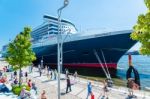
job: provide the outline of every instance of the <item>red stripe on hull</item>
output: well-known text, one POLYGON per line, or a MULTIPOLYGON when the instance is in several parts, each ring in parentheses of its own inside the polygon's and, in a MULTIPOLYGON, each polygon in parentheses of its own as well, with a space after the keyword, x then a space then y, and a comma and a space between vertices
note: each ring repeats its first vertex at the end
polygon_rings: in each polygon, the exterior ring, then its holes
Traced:
MULTIPOLYGON (((109 68, 112 68, 117 69, 117 64, 115 63, 106 63, 106 65, 105 64, 105 63, 100 64, 96 63, 63 63, 64 67, 78 68, 81 68, 79 67, 84 68, 101 68, 102 66, 106 67, 107 64, 108 69, 109 68)), ((55 63, 47 63, 47 65, 53 66, 57 66, 56 65, 55 63)))
MULTIPOLYGON (((81 67, 94 68, 98 68, 104 66, 105 68, 105 64, 103 63, 104 64, 92 63, 84 63, 80 64, 82 63, 77 64, 79 63, 73 64, 64 63, 63 65, 66 67, 81 67)), ((106 63, 106 64, 108 68, 112 68, 116 69, 117 68, 117 64, 115 63, 106 63)))

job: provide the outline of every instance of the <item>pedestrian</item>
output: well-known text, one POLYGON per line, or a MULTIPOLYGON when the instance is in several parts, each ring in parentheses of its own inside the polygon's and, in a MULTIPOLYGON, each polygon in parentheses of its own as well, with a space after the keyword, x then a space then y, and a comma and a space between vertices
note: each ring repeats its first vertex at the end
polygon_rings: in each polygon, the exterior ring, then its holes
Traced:
POLYGON ((66 93, 68 93, 68 89, 69 89, 71 93, 71 84, 69 76, 67 76, 67 80, 66 78, 67 84, 66 93))
POLYGON ((40 67, 39 69, 39 71, 40 77, 42 75, 42 71, 40 67))
POLYGON ((23 77, 23 71, 21 69, 20 76, 21 77, 23 77))
POLYGON ((14 85, 17 85, 18 84, 18 80, 17 76, 14 80, 14 85))
POLYGON ((31 66, 31 73, 32 73, 34 65, 33 63, 31 66))
POLYGON ((48 70, 48 75, 47 76, 49 80, 51 77, 50 78, 51 74, 51 69, 49 65, 48 70))
POLYGON ((20 93, 20 97, 21 99, 25 99, 29 96, 26 95, 26 89, 25 91, 26 87, 23 87, 20 93))
POLYGON ((107 79, 103 81, 103 94, 101 99, 104 99, 106 96, 106 99, 108 99, 108 90, 107 79))
POLYGON ((21 80, 21 83, 23 83, 23 71, 21 69, 20 74, 21 79, 20 77, 21 80))
POLYGON ((1 70, 0 71, 0 78, 1 78, 3 74, 1 70))
POLYGON ((56 80, 57 76, 57 70, 55 68, 54 73, 54 80, 56 80))
POLYGON ((40 73, 40 71, 41 67, 39 63, 38 68, 40 73))
POLYGON ((32 88, 32 83, 30 78, 28 82, 28 87, 32 88))
POLYGON ((134 91, 132 90, 136 90, 139 89, 139 86, 135 83, 133 78, 128 78, 127 86, 128 88, 129 93, 128 97, 130 98, 134 98, 138 97, 134 95, 134 91))
POLYGON ((25 72, 26 83, 28 80, 28 74, 29 73, 25 72))
POLYGON ((53 70, 51 70, 51 75, 50 73, 51 77, 51 81, 53 77, 53 70))
POLYGON ((66 78, 69 76, 69 72, 67 68, 66 70, 65 68, 66 78))
POLYGON ((74 80, 76 80, 78 75, 77 71, 76 70, 74 74, 73 77, 74 75, 74 80))
POLYGON ((87 98, 85 99, 88 99, 89 96, 92 95, 92 86, 90 81, 87 86, 88 91, 87 89, 88 93, 87 94, 87 98))
POLYGON ((30 74, 31 72, 31 66, 28 66, 29 72, 30 74))
POLYGON ((32 83, 32 88, 35 92, 37 95, 37 85, 36 87, 35 82, 32 83))
POLYGON ((48 70, 47 74, 47 78, 50 79, 50 75, 48 70))
POLYGON ((50 66, 47 66, 47 74, 49 72, 50 66))
POLYGON ((11 73, 10 78, 11 76, 10 80, 12 81, 14 77, 13 78, 13 73, 11 73))
POLYGON ((48 69, 46 64, 45 67, 45 71, 44 71, 46 75, 48 70, 46 69, 48 69))
POLYGON ((14 71, 14 78, 17 77, 17 71, 14 71))
POLYGON ((44 89, 41 95, 41 99, 47 99, 46 92, 44 89))
POLYGON ((6 71, 6 67, 4 65, 3 70, 5 73, 6 71))

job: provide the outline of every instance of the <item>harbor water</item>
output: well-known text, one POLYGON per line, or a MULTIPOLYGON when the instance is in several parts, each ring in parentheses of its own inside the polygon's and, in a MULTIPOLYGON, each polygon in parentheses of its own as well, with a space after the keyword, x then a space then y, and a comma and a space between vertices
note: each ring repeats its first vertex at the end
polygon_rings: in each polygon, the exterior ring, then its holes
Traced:
MULTIPOLYGON (((150 56, 135 55, 132 55, 132 63, 134 67, 138 70, 140 77, 141 85, 143 88, 147 87, 145 88, 150 88, 150 56)), ((124 55, 119 61, 118 66, 118 70, 117 75, 122 78, 124 79, 122 80, 126 80, 126 73, 129 66, 128 65, 128 55, 124 55)))

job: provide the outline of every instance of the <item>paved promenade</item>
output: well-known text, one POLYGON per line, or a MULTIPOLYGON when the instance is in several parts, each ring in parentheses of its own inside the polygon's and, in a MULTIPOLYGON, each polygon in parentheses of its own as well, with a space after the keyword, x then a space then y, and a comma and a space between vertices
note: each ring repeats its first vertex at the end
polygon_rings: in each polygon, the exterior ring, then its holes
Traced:
MULTIPOLYGON (((36 85, 38 88, 38 92, 37 99, 40 99, 40 97, 42 90, 46 90, 46 94, 48 97, 48 99, 57 99, 57 80, 49 80, 46 75, 47 74, 42 74, 41 78, 39 75, 38 69, 36 68, 34 68, 32 73, 29 74, 29 79, 30 77, 32 81, 35 81, 36 85)), ((88 79, 78 78, 77 79, 77 83, 71 86, 72 90, 70 93, 65 94, 66 90, 66 80, 61 80, 61 99, 86 99, 87 93, 87 84, 89 81, 88 79)), ((116 87, 116 86, 114 87, 109 89, 109 99, 129 99, 127 98, 128 94, 128 89, 123 87, 116 87)), ((103 90, 102 91, 103 84, 99 82, 94 81, 90 81, 92 82, 93 91, 95 98, 96 99, 101 99, 100 97, 102 96, 103 90)), ((138 97, 133 99, 150 99, 150 92, 140 91, 135 91, 135 95, 138 97)), ((16 99, 18 98, 14 95, 9 95, 1 93, 0 94, 0 99, 16 99)), ((75 82, 73 77, 71 76, 70 75, 71 81, 71 82, 75 82)), ((27 68, 23 69, 23 73, 24 72, 29 70, 30 69, 27 68)), ((2 66, 5 66, 3 62, 2 63, 0 62, 2 66)), ((65 75, 61 75, 62 78, 65 78, 65 75)), ((91 97, 87 98, 90 99, 91 99, 91 97)))
MULTIPOLYGON (((37 97, 40 97, 40 94, 43 89, 46 90, 48 98, 49 99, 57 99, 57 80, 48 80, 47 76, 44 73, 40 78, 37 68, 34 68, 33 72, 30 74, 29 75, 29 76, 32 80, 36 82, 36 86, 37 85, 39 89, 38 90, 38 95, 37 97)), ((65 94, 66 90, 66 80, 61 80, 61 99, 86 99, 87 93, 87 84, 89 80, 80 78, 78 78, 76 83, 75 84, 71 86, 72 90, 70 93, 65 94)), ((123 87, 114 87, 109 89, 109 99, 129 99, 127 98, 128 94, 128 89, 123 87)), ((93 86, 93 92, 95 96, 95 99, 102 99, 100 98, 102 95, 102 83, 93 81, 91 81, 93 86)), ((135 94, 138 97, 135 99, 150 99, 150 93, 142 91, 136 91, 135 94)), ((72 76, 71 78, 71 82, 74 82, 74 78, 72 76)), ((65 78, 65 75, 61 75, 62 78, 65 78)), ((91 99, 91 97, 88 98, 91 99)), ((39 99, 41 98, 37 98, 39 99)))

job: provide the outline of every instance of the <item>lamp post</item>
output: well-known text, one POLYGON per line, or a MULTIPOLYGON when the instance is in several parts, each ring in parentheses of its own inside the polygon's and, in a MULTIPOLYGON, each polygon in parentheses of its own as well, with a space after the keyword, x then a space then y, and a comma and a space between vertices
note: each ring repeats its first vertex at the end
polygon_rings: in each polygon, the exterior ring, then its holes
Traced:
POLYGON ((64 0, 64 5, 60 8, 57 10, 58 16, 58 27, 57 42, 57 62, 58 76, 58 89, 57 87, 58 94, 57 92, 58 96, 57 99, 60 99, 60 68, 62 68, 62 64, 63 56, 62 58, 63 54, 62 48, 63 50, 62 42, 63 44, 62 40, 62 36, 61 33, 62 35, 61 30, 61 13, 64 8, 69 4, 69 1, 68 0, 64 0))

